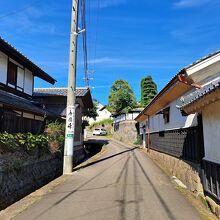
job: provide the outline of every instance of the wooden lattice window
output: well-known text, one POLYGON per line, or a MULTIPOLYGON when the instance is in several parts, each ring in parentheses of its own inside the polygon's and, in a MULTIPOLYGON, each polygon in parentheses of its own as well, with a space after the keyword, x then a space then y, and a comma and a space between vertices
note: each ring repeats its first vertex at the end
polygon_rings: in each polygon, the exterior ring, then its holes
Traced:
POLYGON ((7 80, 8 84, 10 84, 16 86, 17 82, 17 65, 16 65, 13 63, 9 61, 8 63, 8 67, 7 80))

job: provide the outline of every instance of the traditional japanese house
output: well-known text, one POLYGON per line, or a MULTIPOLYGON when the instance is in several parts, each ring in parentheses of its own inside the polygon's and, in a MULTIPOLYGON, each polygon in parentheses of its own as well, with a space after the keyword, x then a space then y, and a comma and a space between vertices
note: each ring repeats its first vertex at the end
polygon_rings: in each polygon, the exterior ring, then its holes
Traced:
POLYGON ((197 76, 202 81, 201 88, 186 95, 180 98, 180 109, 187 114, 193 114, 197 113, 202 115, 203 130, 204 136, 204 154, 202 166, 203 168, 203 182, 205 193, 210 196, 220 204, 220 150, 219 146, 220 140, 220 52, 216 52, 216 53, 208 57, 206 61, 202 64, 198 65, 196 68, 199 69, 197 76), (204 68, 200 68, 203 64, 204 68))
POLYGON ((45 115, 51 114, 47 112, 39 104, 33 100, 33 96, 34 78, 38 77, 52 84, 55 84, 55 79, 49 75, 43 70, 31 61, 11 45, 1 38, 0 39, 0 132, 4 132, 4 131, 13 133, 18 132, 28 132, 37 133, 40 131, 45 115))
MULTIPOLYGON (((75 117, 75 125, 74 148, 74 157, 76 161, 74 162, 81 160, 84 155, 83 154, 84 129, 83 123, 82 119, 84 110, 93 107, 93 104, 90 89, 86 87, 82 87, 84 88, 77 88, 76 91, 76 97, 75 110, 76 108, 75 117)), ((44 105, 46 111, 48 111, 52 113, 56 116, 57 120, 59 118, 65 120, 66 118, 66 112, 67 92, 67 88, 38 88, 34 89, 34 94, 35 100, 39 102, 43 105, 44 105)))
MULTIPOLYGON (((220 94, 219 90, 220 86, 220 50, 191 64, 183 69, 178 73, 174 77, 158 94, 144 110, 140 113, 136 119, 140 124, 140 130, 143 137, 143 141, 144 145, 157 152, 161 152, 187 162, 192 168, 188 169, 184 175, 191 185, 193 181, 188 180, 193 178, 192 170, 196 171, 200 177, 201 175, 200 169, 204 174, 204 179, 203 184, 205 192, 220 202, 220 190, 219 186, 220 182, 220 155, 219 147, 220 137, 219 133, 220 125, 220 94)), ((178 168, 176 173, 183 171, 178 168)))

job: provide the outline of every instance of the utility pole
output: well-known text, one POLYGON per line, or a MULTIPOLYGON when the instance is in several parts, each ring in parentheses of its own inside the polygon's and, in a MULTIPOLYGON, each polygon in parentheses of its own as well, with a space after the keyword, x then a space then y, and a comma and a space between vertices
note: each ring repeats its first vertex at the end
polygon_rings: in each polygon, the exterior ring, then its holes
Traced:
POLYGON ((70 45, 69 65, 68 78, 68 85, 67 98, 66 119, 65 141, 64 153, 63 172, 63 174, 72 174, 73 164, 74 141, 75 127, 75 105, 76 97, 75 93, 76 89, 76 67, 77 51, 77 47, 78 25, 78 0, 72 0, 72 9, 71 24, 70 45))

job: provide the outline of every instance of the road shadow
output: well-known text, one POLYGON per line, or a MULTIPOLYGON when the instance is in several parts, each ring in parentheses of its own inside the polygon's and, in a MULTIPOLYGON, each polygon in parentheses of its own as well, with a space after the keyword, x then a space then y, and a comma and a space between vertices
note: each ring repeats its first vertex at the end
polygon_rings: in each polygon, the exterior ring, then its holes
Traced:
POLYGON ((109 166, 100 172, 96 175, 84 182, 79 186, 73 190, 68 193, 68 194, 59 199, 59 200, 55 202, 50 206, 44 210, 38 213, 38 215, 32 219, 35 220, 41 218, 42 216, 50 210, 58 205, 71 196, 77 192, 82 188, 106 172, 107 170, 112 169, 112 167, 116 165, 122 160, 126 157, 126 155, 120 158, 116 161, 114 162, 109 166))
MULTIPOLYGON (((79 166, 73 169, 73 171, 76 171, 80 169, 88 167, 93 165, 104 161, 120 155, 125 153, 133 151, 139 147, 134 147, 132 148, 131 148, 127 150, 122 151, 118 153, 111 155, 95 161, 93 161, 85 165, 79 166)), ((93 141, 97 141, 98 144, 98 142, 99 141, 101 140, 99 140, 95 140, 93 141)), ((105 140, 106 141, 105 143, 107 143, 109 142, 105 140)), ((92 140, 88 140, 91 141, 92 144, 92 140)), ((94 152, 97 150, 93 150, 94 152)), ((102 142, 103 144, 105 142, 102 142)), ((100 143, 101 143, 101 142, 99 142, 100 143)))

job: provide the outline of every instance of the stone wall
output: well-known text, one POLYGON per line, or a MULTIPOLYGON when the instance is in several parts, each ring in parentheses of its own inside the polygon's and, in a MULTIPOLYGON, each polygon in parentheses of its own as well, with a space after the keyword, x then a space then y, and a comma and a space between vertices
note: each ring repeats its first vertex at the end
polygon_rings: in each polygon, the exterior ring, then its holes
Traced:
POLYGON ((51 181, 62 174, 62 167, 63 163, 61 158, 56 157, 52 157, 47 159, 29 163, 16 167, 10 169, 6 168, 0 167, 0 209, 1 210, 32 192, 51 181))
POLYGON ((135 126, 137 122, 132 120, 126 120, 128 121, 123 121, 116 124, 114 124, 114 127, 113 138, 117 140, 121 141, 125 143, 133 144, 136 141, 138 133, 137 132, 136 126, 135 126))
POLYGON ((84 146, 82 145, 77 145, 79 146, 74 146, 73 162, 73 166, 75 166, 82 162, 85 158, 86 157, 86 153, 84 149, 84 146))
POLYGON ((184 161, 182 160, 163 153, 158 152, 151 149, 149 154, 148 154, 152 159, 156 161, 164 168, 169 171, 170 174, 177 177, 179 179, 188 187, 188 189, 197 194, 200 193, 204 194, 203 193, 202 179, 201 177, 202 173, 201 166, 198 164, 193 163, 184 161))

